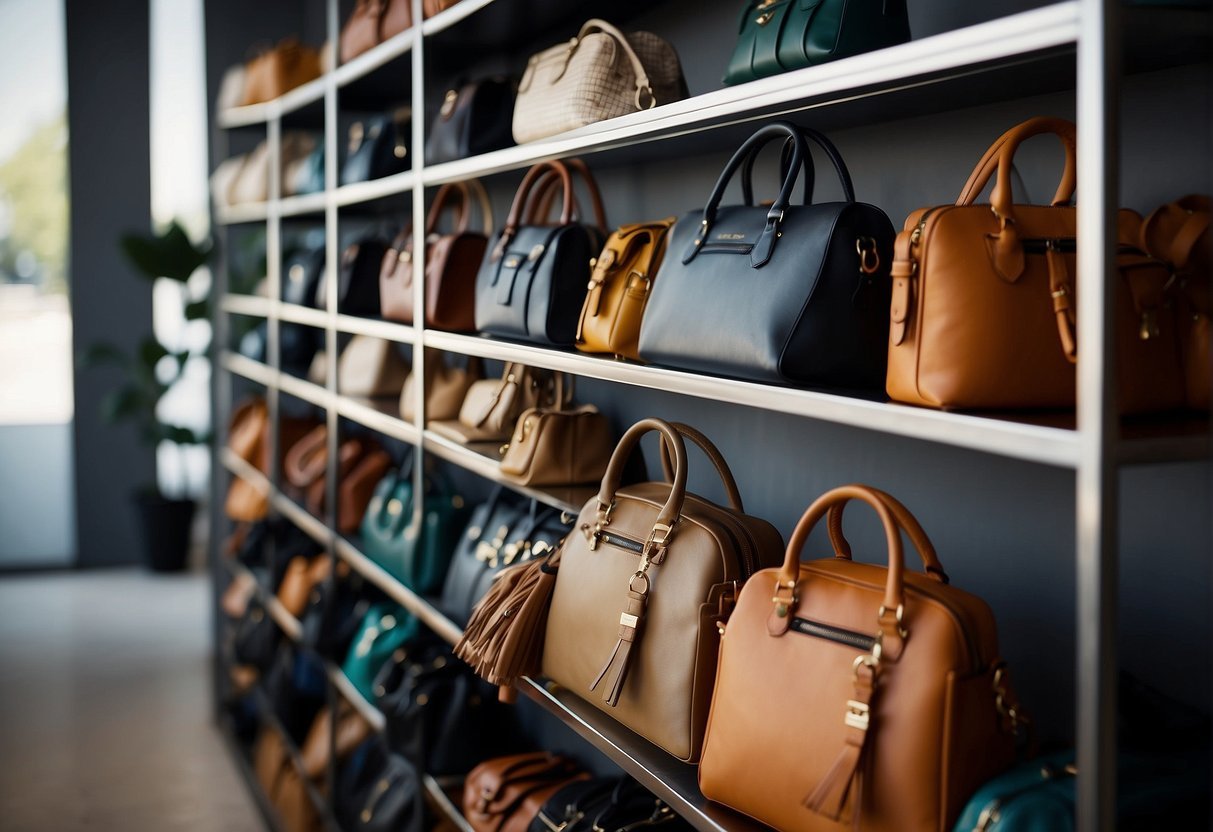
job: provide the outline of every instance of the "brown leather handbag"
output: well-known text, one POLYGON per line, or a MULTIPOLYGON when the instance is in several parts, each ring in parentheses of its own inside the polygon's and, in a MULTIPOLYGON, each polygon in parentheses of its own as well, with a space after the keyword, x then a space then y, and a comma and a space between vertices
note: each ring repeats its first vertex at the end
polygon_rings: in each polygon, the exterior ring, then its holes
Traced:
POLYGON ((515 362, 505 363, 501 378, 478 381, 471 385, 461 406, 457 420, 432 422, 428 428, 448 438, 461 443, 503 441, 511 435, 518 418, 525 410, 537 407, 556 407, 567 406, 571 392, 562 382, 562 374, 545 372, 515 362))
POLYGON ((783 542, 777 530, 764 520, 746 515, 731 474, 721 458, 718 468, 732 502, 728 508, 686 492, 687 460, 683 437, 675 426, 657 419, 644 419, 630 428, 616 447, 596 498, 588 501, 579 514, 575 529, 564 541, 546 629, 542 673, 682 761, 698 762, 716 668, 716 627, 729 617, 738 589, 754 572, 780 562, 783 542), (673 461, 673 482, 652 482, 620 487, 624 466, 642 436, 652 430, 661 433, 673 461))
MULTIPOLYGON (((448 364, 443 352, 428 347, 424 354, 424 377, 425 411, 428 421, 452 420, 457 418, 468 391, 472 385, 484 378, 484 367, 482 359, 474 356, 468 358, 466 366, 462 368, 448 364)), ((400 405, 402 418, 409 422, 415 422, 416 374, 410 374, 401 392, 400 405)))
MULTIPOLYGON (((240 406, 233 414, 229 429, 229 446, 241 459, 252 464, 268 477, 272 466, 269 457, 269 415, 263 399, 254 399, 240 406)), ((231 481, 225 503, 225 512, 230 519, 240 522, 255 522, 264 518, 268 513, 269 495, 255 484, 235 476, 231 481)), ((279 452, 281 458, 286 450, 315 425, 315 421, 310 419, 282 418, 280 422, 279 452)))
POLYGON ((591 404, 573 408, 532 408, 523 412, 518 419, 512 437, 502 449, 501 473, 514 483, 530 486, 559 486, 580 485, 600 481, 605 473, 613 447, 613 434, 608 419, 591 404))
POLYGON ((659 221, 622 226, 609 237, 602 252, 595 261, 587 295, 579 321, 576 347, 584 352, 613 354, 618 357, 640 360, 638 345, 641 321, 653 282, 663 259, 670 232, 676 218, 670 217, 659 221))
POLYGON ((469 773, 465 781, 462 801, 465 818, 476 832, 525 832, 544 804, 557 790, 571 782, 589 779, 590 775, 566 758, 545 751, 490 759, 480 764, 469 773))
POLYGON ((277 597, 282 606, 296 618, 301 617, 306 609, 313 590, 327 579, 332 569, 332 557, 323 554, 312 557, 296 556, 289 561, 277 592, 277 597))
POLYGON ((1024 723, 999 654, 994 616, 983 600, 951 586, 930 542, 913 516, 891 496, 860 484, 834 489, 814 502, 794 529, 782 568, 760 571, 741 591, 737 607, 721 635, 720 660, 699 780, 704 795, 787 832, 949 830, 972 791, 1015 761, 1015 732, 1024 723), (851 499, 865 502, 877 512, 887 536, 888 567, 853 562, 841 531, 842 509, 851 499), (800 554, 811 530, 827 512, 835 557, 801 563, 800 554), (901 532, 910 539, 924 563, 925 574, 904 571, 901 532))
POLYGON ((423 16, 427 19, 456 5, 461 0, 423 0, 423 16))
POLYGON ((248 105, 270 101, 301 85, 321 76, 320 56, 318 50, 301 44, 296 38, 286 38, 246 63, 243 104, 248 105))
MULTIPOLYGON (((1076 186, 1075 126, 1061 119, 1037 117, 1010 129, 992 145, 974 170, 955 204, 922 209, 911 213, 895 242, 887 392, 896 401, 948 409, 1021 409, 1073 407, 1076 396, 1075 292, 1077 211, 1069 205, 1076 186), (1062 179, 1050 206, 1012 204, 1011 173, 1015 151, 1026 138, 1049 132, 1060 137, 1067 157, 1062 179), (987 206, 973 203, 995 173, 997 179, 987 206)), ((1166 301, 1167 269, 1135 249, 1139 217, 1123 210, 1119 219, 1121 280, 1117 284, 1116 326, 1111 341, 1117 348, 1121 410, 1129 414, 1179 407, 1183 399, 1174 313, 1166 301)))
POLYGON ((370 737, 374 729, 358 711, 345 700, 341 700, 338 705, 336 729, 332 728, 331 710, 325 707, 320 710, 311 727, 301 748, 300 755, 303 770, 307 777, 318 785, 322 786, 330 759, 335 755, 339 762, 343 761, 364 741, 370 737), (335 733, 335 745, 332 739, 335 733))
MULTIPOLYGON (((474 298, 476 277, 490 236, 493 232, 493 214, 487 192, 478 180, 443 184, 435 197, 426 220, 425 283, 426 300, 425 323, 430 328, 461 332, 474 331, 474 298), (443 234, 438 231, 439 221, 447 207, 456 210, 455 231, 443 234), (470 230, 473 199, 479 206, 483 230, 470 230)), ((405 225, 384 256, 380 272, 380 300, 383 318, 413 323, 413 256, 412 223, 405 225)))
MULTIPOLYGON (((338 450, 338 471, 339 475, 337 525, 340 532, 348 534, 356 530, 360 524, 376 485, 392 465, 391 457, 373 440, 353 436, 342 442, 338 450)), ((290 448, 283 463, 284 475, 289 486, 288 493, 296 499, 302 498, 311 513, 319 517, 324 513, 326 500, 327 426, 319 425, 290 448)))
POLYGON ((1142 222, 1139 247, 1152 257, 1166 263, 1178 280, 1176 291, 1187 407, 1198 410, 1208 410, 1210 406, 1210 389, 1213 384, 1213 339, 1210 332, 1210 305, 1211 281, 1210 258, 1210 222, 1213 203, 1208 195, 1188 195, 1155 210, 1142 222))
POLYGON ((357 0, 354 10, 342 28, 339 39, 340 61, 344 63, 365 52, 382 42, 411 27, 412 21, 411 0, 357 0))

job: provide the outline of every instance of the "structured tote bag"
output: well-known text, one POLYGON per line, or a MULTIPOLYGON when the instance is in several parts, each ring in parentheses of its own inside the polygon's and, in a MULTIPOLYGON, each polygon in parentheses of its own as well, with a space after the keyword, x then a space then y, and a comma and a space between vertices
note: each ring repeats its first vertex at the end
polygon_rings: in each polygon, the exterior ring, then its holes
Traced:
MULTIPOLYGON (((738 498, 727 508, 686 492, 687 456, 682 436, 676 427, 658 419, 644 419, 628 429, 614 451, 598 495, 582 508, 573 531, 564 541, 544 639, 542 673, 682 761, 698 762, 715 673, 718 625, 728 618, 737 590, 755 571, 778 562, 783 543, 777 530, 764 520, 746 515, 738 498), (619 487, 625 464, 645 433, 660 432, 673 460, 673 482, 655 482, 619 487)), ((722 460, 718 469, 732 498, 737 498, 736 486, 722 460)))
POLYGON ((575 201, 572 173, 567 162, 552 161, 538 164, 528 171, 516 194, 504 229, 497 235, 480 268, 476 285, 475 324, 481 332, 548 345, 572 345, 575 341, 577 322, 590 274, 590 261, 601 249, 606 221, 596 183, 583 164, 572 168, 582 175, 592 200, 595 223, 592 227, 574 219, 575 201), (556 225, 523 225, 522 218, 527 216, 534 186, 549 171, 559 176, 563 199, 561 215, 556 225))
MULTIPOLYGON (((471 331, 475 329, 474 299, 477 275, 494 225, 491 204, 483 185, 477 180, 444 184, 434 198, 425 224, 425 323, 430 328, 452 331, 471 331), (455 226, 452 232, 440 233, 437 227, 446 208, 455 208, 455 226), (473 200, 479 208, 481 229, 475 230, 471 226, 473 200)), ((384 256, 380 272, 380 295, 383 317, 412 324, 414 316, 412 227, 410 222, 403 229, 384 256)))
POLYGON ((431 165, 462 159, 511 146, 515 143, 511 132, 516 93, 512 79, 499 77, 482 79, 447 91, 438 115, 433 124, 425 151, 425 163, 431 165))
POLYGON ((645 360, 664 365, 748 379, 878 391, 884 380, 887 340, 885 318, 890 296, 888 279, 894 232, 888 217, 877 207, 856 201, 846 165, 835 148, 822 134, 784 122, 773 122, 752 135, 728 162, 703 211, 689 214, 678 220, 641 324, 640 353, 645 360), (744 180, 755 154, 774 139, 785 143, 785 173, 779 194, 771 206, 720 205, 727 184, 740 169, 744 180), (812 195, 812 163, 804 137, 816 143, 829 158, 841 182, 844 198, 841 202, 792 205, 793 188, 803 167, 806 172, 806 204, 812 195))
POLYGON ((623 33, 605 21, 592 18, 584 24, 577 36, 531 57, 520 83, 513 115, 513 136, 518 143, 525 143, 598 122, 680 100, 687 96, 687 88, 676 51, 668 42, 649 32, 623 33))
POLYGON ((1023 721, 999 653, 994 616, 983 600, 951 586, 928 538, 910 513, 887 493, 853 484, 830 491, 812 504, 795 528, 782 568, 761 571, 742 589, 737 606, 721 637, 720 663, 699 779, 703 793, 778 829, 799 832, 948 830, 974 788, 1015 761, 1015 734, 1023 721), (852 562, 850 547, 841 533, 842 510, 851 499, 869 503, 883 522, 888 548, 888 567, 852 562), (812 528, 828 513, 835 557, 802 563, 799 556, 812 528), (926 574, 904 571, 901 536, 903 531, 919 552, 926 574))
MULTIPOLYGON (((1076 187, 1075 125, 1062 119, 1038 117, 1021 123, 1001 136, 979 161, 955 204, 924 208, 911 213, 897 239, 892 274, 887 392, 896 401, 948 409, 1072 408, 1076 399, 1076 252, 1077 210, 1069 205, 1076 187), (1064 173, 1050 206, 1013 204, 1011 172, 1017 147, 1029 137, 1050 133, 1060 137, 1066 156, 1064 173), (974 202, 996 173, 989 205, 974 202)), ((1136 250, 1141 221, 1134 212, 1121 210, 1118 220, 1120 278, 1116 287, 1116 318, 1108 341, 1118 353, 1120 408, 1125 412, 1165 410, 1183 406, 1184 388, 1178 353, 1178 328, 1168 290, 1172 278, 1166 266, 1136 250)))
POLYGON ((725 84, 736 84, 905 42, 911 39, 906 0, 744 0, 738 23, 738 40, 724 77, 725 84))
POLYGON ((622 226, 611 235, 595 262, 578 327, 576 347, 584 352, 607 353, 639 361, 638 343, 642 319, 652 286, 665 254, 674 217, 663 220, 622 226))

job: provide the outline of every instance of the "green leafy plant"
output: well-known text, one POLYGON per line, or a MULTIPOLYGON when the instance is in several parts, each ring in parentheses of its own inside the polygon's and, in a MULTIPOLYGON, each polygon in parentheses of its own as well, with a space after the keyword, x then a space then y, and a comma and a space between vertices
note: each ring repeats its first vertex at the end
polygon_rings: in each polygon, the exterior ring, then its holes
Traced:
MULTIPOLYGON (((165 423, 158 415, 160 401, 182 377, 191 358, 205 351, 163 344, 152 334, 147 334, 132 355, 108 343, 95 344, 78 355, 79 366, 86 368, 104 365, 116 366, 126 373, 126 381, 105 395, 100 405, 101 417, 109 423, 133 422, 142 440, 154 447, 164 440, 179 446, 205 443, 209 438, 187 427, 165 423)), ((175 221, 158 234, 126 234, 120 240, 121 248, 137 273, 151 284, 160 279, 172 280, 179 289, 186 321, 209 319, 211 301, 190 281, 195 272, 208 261, 211 251, 210 242, 193 243, 179 223, 175 221)))

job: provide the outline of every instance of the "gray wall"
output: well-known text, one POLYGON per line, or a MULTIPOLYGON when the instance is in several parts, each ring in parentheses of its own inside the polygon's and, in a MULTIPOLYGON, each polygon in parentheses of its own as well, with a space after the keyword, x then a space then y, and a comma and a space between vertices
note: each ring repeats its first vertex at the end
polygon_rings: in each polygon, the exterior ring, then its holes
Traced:
MULTIPOLYGON (((70 264, 74 349, 80 350, 104 339, 131 350, 151 328, 151 293, 146 283, 134 276, 118 250, 118 237, 126 231, 150 229, 149 68, 148 6, 146 0, 114 0, 106 3, 66 0, 71 235, 70 264)), ((117 372, 107 369, 76 373, 75 427, 78 564, 83 567, 127 563, 140 560, 131 494, 135 488, 155 483, 153 451, 139 442, 132 428, 106 426, 98 417, 99 401, 122 378, 117 372)))

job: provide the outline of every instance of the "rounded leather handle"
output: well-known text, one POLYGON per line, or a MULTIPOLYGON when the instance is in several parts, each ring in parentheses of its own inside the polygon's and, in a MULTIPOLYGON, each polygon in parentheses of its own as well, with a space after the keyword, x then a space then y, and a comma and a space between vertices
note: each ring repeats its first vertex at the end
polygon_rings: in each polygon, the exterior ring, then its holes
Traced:
MULTIPOLYGON (((886 492, 872 487, 866 487, 883 500, 900 527, 904 531, 922 560, 925 572, 934 579, 942 583, 948 583, 948 577, 933 545, 915 516, 898 500, 886 492)), ((835 558, 851 560, 851 548, 842 531, 842 521, 846 503, 839 503, 830 507, 828 519, 830 537, 835 550, 835 558)))
POLYGON ((479 205, 481 214, 482 232, 487 236, 492 236, 495 223, 491 200, 487 191, 480 179, 470 179, 465 183, 471 196, 475 198, 479 205))
POLYGON ((573 211, 573 187, 569 170, 562 162, 556 161, 539 162, 529 169, 517 191, 506 222, 505 234, 511 236, 522 220, 524 207, 535 184, 544 173, 555 171, 564 189, 564 198, 561 219, 562 225, 570 222, 573 211))
MULTIPOLYGON (((724 486, 730 507, 740 513, 744 513, 743 503, 735 478, 723 456, 715 445, 702 432, 684 423, 676 422, 671 424, 685 439, 689 439, 700 448, 713 465, 724 486)), ((674 473, 668 447, 662 437, 660 444, 660 455, 664 478, 667 482, 672 481, 674 473)))
POLYGON ((563 160, 571 172, 579 176, 585 185, 591 199, 591 204, 594 214, 594 219, 598 228, 604 230, 608 229, 603 201, 596 181, 585 162, 579 158, 570 158, 563 160))
POLYGON ((308 487, 323 475, 327 462, 327 425, 318 425, 306 434, 287 450, 283 460, 283 473, 291 484, 300 488, 308 487))
POLYGON ((452 182, 441 185, 431 205, 425 224, 425 234, 427 238, 436 231, 439 220, 444 210, 450 205, 458 210, 455 233, 462 234, 468 230, 470 219, 470 197, 468 186, 462 182, 452 182))
POLYGON ((788 170, 781 185, 780 191, 769 211, 769 217, 779 217, 788 205, 795 182, 801 170, 807 149, 800 131, 795 125, 781 121, 775 121, 764 126, 748 138, 729 160, 716 183, 703 212, 703 221, 710 226, 715 220, 717 211, 728 183, 749 156, 756 153, 769 142, 782 138, 791 146, 788 170))
POLYGON ((636 106, 638 110, 651 109, 657 103, 645 68, 624 34, 613 25, 603 20, 595 18, 585 21, 569 53, 570 57, 582 40, 588 35, 596 31, 602 32, 613 39, 623 51, 634 71, 636 88, 636 106), (640 103, 647 92, 648 104, 640 103))
MULTIPOLYGON (((759 155, 757 151, 748 156, 743 164, 740 174, 741 185, 744 205, 752 207, 754 205, 753 192, 753 169, 759 155)), ((811 203, 815 185, 815 169, 810 156, 806 155, 803 169, 804 173, 804 187, 803 204, 807 205, 811 203)), ((790 162, 791 148, 791 141, 786 141, 781 149, 779 173, 780 181, 786 178, 790 162)))
MULTIPOLYGON (((549 171, 538 180, 533 187, 524 216, 523 223, 528 226, 540 226, 552 224, 551 214, 561 179, 558 173, 549 171)), ((580 205, 574 191, 573 202, 573 218, 581 217, 580 205)))
POLYGON ((1035 117, 1019 124, 1007 131, 992 144, 974 170, 957 200, 956 205, 970 205, 986 186, 993 174, 997 173, 996 182, 989 202, 1000 217, 1011 217, 1013 198, 1011 174, 1014 153, 1022 142, 1034 136, 1049 133, 1056 135, 1062 143, 1065 154, 1065 166, 1052 205, 1066 205, 1072 200, 1076 186, 1076 128, 1073 122, 1058 118, 1046 117, 1035 117))
POLYGON ((613 505, 627 460, 638 444, 641 437, 651 431, 659 431, 666 445, 673 453, 674 468, 670 494, 666 503, 659 513, 657 522, 672 527, 680 516, 685 497, 687 466, 686 451, 682 436, 674 426, 663 420, 655 418, 645 418, 636 423, 626 431, 614 450, 601 483, 598 499, 600 507, 613 505))

